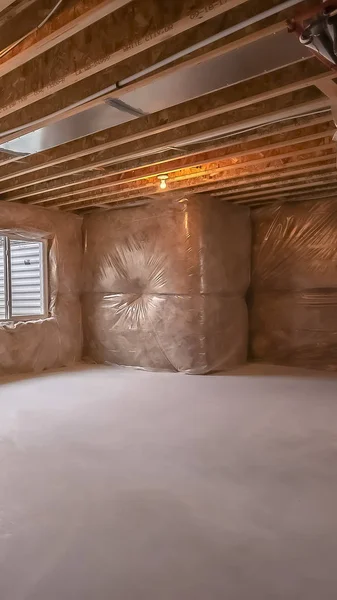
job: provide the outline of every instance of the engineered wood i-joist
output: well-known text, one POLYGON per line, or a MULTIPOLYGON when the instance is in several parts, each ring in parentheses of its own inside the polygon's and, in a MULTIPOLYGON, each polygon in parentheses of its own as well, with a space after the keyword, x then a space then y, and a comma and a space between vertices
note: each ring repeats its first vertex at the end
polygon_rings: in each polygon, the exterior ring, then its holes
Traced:
MULTIPOLYGON (((188 48, 196 42, 201 41, 222 30, 240 23, 254 15, 259 14, 270 7, 280 5, 282 0, 261 0, 257 3, 251 0, 219 17, 195 26, 192 30, 185 32, 144 51, 139 47, 133 56, 95 74, 82 80, 75 83, 58 93, 54 93, 49 98, 38 101, 35 95, 32 104, 13 114, 9 114, 0 122, 0 132, 3 142, 14 138, 18 134, 12 131, 21 128, 21 135, 35 129, 37 120, 41 127, 82 111, 102 101, 106 95, 113 96, 121 95, 119 90, 88 101, 85 100, 93 94, 100 94, 108 84, 119 82, 130 75, 134 75, 164 59, 168 58, 176 53, 188 48)), ((190 54, 131 83, 125 89, 129 91, 150 82, 164 74, 170 74, 182 65, 190 66, 235 49, 271 34, 284 29, 286 19, 292 15, 293 9, 287 9, 233 34, 226 38, 190 54)), ((23 74, 18 69, 11 74, 15 80, 27 77, 26 87, 31 85, 29 72, 23 74)), ((4 78, 3 86, 14 84, 4 78)), ((311 0, 299 4, 299 7, 311 4, 311 0)), ((68 60, 68 53, 64 53, 64 60, 68 60)), ((86 57, 87 45, 82 52, 86 57)), ((18 106, 14 101, 14 111, 18 106)), ((47 93, 52 93, 49 87, 47 93)), ((16 90, 16 96, 20 96, 16 90)), ((43 63, 40 68, 44 68, 43 63)))
MULTIPOLYGON (((306 147, 302 149, 282 149, 282 152, 276 151, 264 152, 257 155, 252 154, 248 156, 240 157, 234 160, 227 160, 212 164, 207 164, 207 169, 213 171, 212 178, 217 171, 218 173, 217 178, 226 178, 226 174, 236 170, 240 167, 246 167, 255 169, 257 171, 265 171, 269 168, 271 164, 283 166, 293 159, 300 160, 304 157, 311 158, 330 158, 331 151, 335 148, 333 143, 320 146, 315 145, 306 147)), ((160 192, 157 181, 150 182, 146 180, 142 182, 136 182, 122 187, 118 190, 95 193, 85 199, 66 201, 51 203, 49 206, 57 207, 66 205, 71 206, 75 209, 88 207, 100 203, 109 202, 111 198, 120 199, 120 195, 124 197, 125 193, 134 193, 133 189, 139 190, 137 197, 145 194, 149 187, 157 192, 160 192)), ((170 184, 170 190, 182 189, 180 183, 174 179, 170 184)), ((209 177, 201 173, 199 178, 201 182, 203 178, 209 182, 209 177)), ((187 187, 193 184, 193 179, 191 179, 187 187)))
MULTIPOLYGON (((253 197, 242 200, 239 199, 234 196, 229 197, 227 200, 232 202, 252 205, 256 202, 265 200, 269 202, 272 200, 275 201, 281 199, 301 197, 309 194, 313 195, 315 194, 320 195, 320 194, 337 190, 337 181, 335 175, 335 179, 330 179, 327 177, 319 181, 323 186, 312 183, 307 186, 310 189, 295 189, 292 191, 283 192, 283 189, 274 192, 265 198, 253 197)), ((193 184, 193 179, 184 182, 188 184, 185 189, 191 191, 191 184, 193 184)), ((180 188, 179 182, 184 181, 181 177, 172 189, 172 191, 180 188)), ((208 187, 208 191, 214 190, 214 183, 211 183, 208 187)), ((202 190, 202 187, 199 187, 199 194, 202 190)), ((65 203, 61 206, 70 206, 65 203)), ((194 191, 197 191, 198 187, 197 185, 194 191)), ((158 189, 156 193, 161 193, 158 189)), ((199 180, 195 179, 196 183, 199 180)), ((202 184, 203 187, 206 184, 202 184)), ((214 176, 216 176, 215 172, 214 176)))
MULTIPOLYGON (((221 190, 226 184, 230 185, 232 181, 239 181, 241 177, 243 179, 254 177, 258 181, 261 176, 262 179, 270 177, 273 178, 288 176, 295 173, 326 171, 331 170, 335 167, 333 152, 328 155, 316 156, 308 158, 294 159, 289 159, 286 164, 270 164, 264 170, 264 175, 260 175, 258 170, 254 167, 244 167, 226 174, 226 178, 219 181, 209 181, 196 185, 191 185, 191 181, 186 189, 189 193, 211 193, 217 190, 221 190)), ((132 195, 128 194, 125 198, 120 198, 111 201, 107 200, 102 206, 119 203, 125 200, 133 200, 132 195)), ((74 210, 80 211, 90 209, 91 207, 100 206, 100 202, 98 201, 90 206, 78 207, 74 210)), ((66 205, 60 209, 69 210, 73 210, 72 205, 66 205)), ((137 196, 137 198, 146 198, 150 194, 142 194, 141 196, 137 196)), ((158 185, 155 192, 158 193, 158 185)))
MULTIPOLYGON (((13 164, 4 171, 8 174, 16 172, 26 172, 44 167, 47 163, 51 166, 86 156, 91 153, 101 151, 156 134, 162 133, 177 126, 192 124, 197 121, 252 104, 289 92, 308 86, 322 79, 331 78, 334 74, 314 58, 310 58, 215 91, 172 107, 119 126, 110 128, 65 144, 47 151, 27 157, 17 165, 13 164)), ((0 165, 5 167, 6 159, 0 165)))
POLYGON ((271 124, 255 131, 236 135, 206 143, 190 145, 178 154, 175 150, 169 150, 159 155, 149 155, 141 160, 137 159, 127 161, 91 172, 88 177, 85 173, 71 178, 63 177, 51 179, 44 183, 40 183, 20 188, 16 191, 6 193, 7 198, 19 198, 37 195, 45 195, 60 190, 67 190, 71 193, 75 189, 80 189, 84 186, 88 189, 92 186, 101 185, 116 178, 144 176, 154 173, 171 172, 183 165, 187 166, 199 164, 206 156, 206 162, 210 152, 228 148, 233 145, 250 143, 258 140, 263 144, 271 143, 277 139, 280 145, 290 139, 294 133, 299 136, 310 136, 318 134, 322 136, 332 130, 333 125, 331 113, 320 115, 307 116, 300 118, 294 118, 289 121, 271 124))
POLYGON ((258 152, 282 148, 292 143, 297 145, 309 144, 314 142, 318 145, 327 139, 331 139, 334 130, 329 122, 322 125, 301 129, 281 135, 270 136, 263 142, 260 137, 243 143, 229 143, 223 147, 212 151, 201 152, 175 159, 168 163, 152 165, 133 171, 125 171, 120 174, 113 175, 88 181, 83 184, 77 184, 77 189, 72 188, 62 189, 55 193, 55 188, 23 188, 18 191, 6 193, 6 200, 26 200, 30 198, 36 203, 46 203, 61 197, 65 197, 70 200, 81 194, 86 193, 91 190, 101 190, 116 185, 159 175, 164 170, 175 178, 175 172, 182 168, 200 166, 216 160, 222 160, 230 157, 235 158, 258 152), (36 199, 36 195, 42 197, 36 199))
MULTIPOLYGON (((318 173, 323 174, 331 172, 335 166, 333 154, 318 156, 307 158, 302 158, 299 160, 295 157, 287 161, 287 164, 273 164, 266 168, 263 173, 255 168, 241 167, 235 171, 227 172, 225 179, 213 180, 189 188, 189 193, 202 193, 206 192, 214 195, 226 188, 230 188, 233 184, 238 185, 242 182, 253 182, 258 185, 260 181, 275 181, 305 173, 309 176, 312 173, 318 173)), ((70 204, 67 208, 71 209, 70 204)))
POLYGON ((92 154, 90 156, 74 160, 67 164, 56 165, 52 167, 47 166, 39 170, 39 176, 33 171, 26 174, 15 172, 15 163, 8 165, 9 172, 0 176, 0 182, 11 180, 9 186, 1 185, 1 192, 8 191, 31 184, 32 185, 58 177, 70 177, 78 173, 94 168, 101 167, 129 159, 136 153, 153 152, 163 147, 171 145, 178 140, 186 142, 191 141, 202 133, 211 132, 225 134, 229 132, 260 125, 265 122, 294 117, 301 112, 308 112, 322 110, 328 105, 328 100, 320 94, 316 88, 307 88, 279 96, 270 100, 227 112, 225 114, 196 122, 193 129, 193 136, 191 136, 191 125, 171 129, 166 132, 120 146, 92 154))
POLYGON ((16 1, 17 0, 0 0, 0 11, 3 11, 16 1))
MULTIPOLYGON (((74 208, 70 205, 66 205, 59 207, 59 210, 71 211, 75 210, 80 213, 96 207, 111 206, 127 201, 133 203, 138 200, 150 197, 157 198, 161 193, 157 186, 150 186, 139 192, 135 191, 130 192, 126 191, 118 197, 99 200, 93 202, 90 201, 74 208)), ((196 181, 191 180, 183 185, 180 183, 175 184, 169 193, 177 197, 181 194, 191 194, 212 193, 212 190, 217 189, 217 181, 213 182, 209 179, 204 182, 196 181)), ((246 169, 243 171, 247 174, 252 171, 246 169)), ((299 161, 295 161, 291 164, 299 164, 299 161)), ((268 169, 272 170, 274 166, 270 165, 268 169)), ((313 164, 313 159, 307 159, 310 160, 313 164)), ((323 160, 322 156, 320 160, 323 160)))
POLYGON ((2 57, 0 52, 0 78, 34 58, 106 16, 131 2, 133 0, 74 0, 61 4, 59 8, 43 26, 38 27, 56 5, 56 0, 35 0, 34 5, 27 8, 11 20, 10 27, 0 27, 0 51, 14 44, 13 48, 9 49, 2 57), (28 36, 17 44, 15 42, 24 36, 28 36))
MULTIPOLYGON (((292 176, 305 175, 305 180, 308 181, 312 173, 318 173, 317 179, 327 176, 332 177, 337 176, 334 170, 335 164, 331 153, 327 164, 323 164, 313 165, 314 162, 319 162, 316 158, 302 161, 302 160, 296 162, 302 168, 296 168, 285 171, 268 173, 261 175, 257 175, 255 171, 252 176, 242 177, 235 180, 235 174, 228 176, 226 175, 226 179, 214 182, 213 183, 213 189, 220 190, 213 195, 217 196, 230 196, 230 190, 233 185, 243 185, 248 182, 255 185, 253 186, 260 185, 260 182, 269 181, 271 185, 277 186, 282 186, 283 182, 282 178, 292 176), (227 191, 228 193, 223 193, 227 191)), ((324 156, 322 160, 327 160, 324 156)), ((285 181, 289 181, 287 178, 285 181)))
MULTIPOLYGON (((0 196, 8 201, 19 201, 38 204, 48 207, 83 211, 91 207, 159 195, 158 176, 162 171, 171 172, 170 193, 182 194, 186 190, 222 192, 227 200, 254 203, 279 197, 280 192, 301 197, 319 190, 319 186, 326 185, 331 191, 335 183, 332 168, 336 145, 331 141, 334 129, 331 119, 331 100, 325 94, 334 74, 313 57, 263 74, 158 112, 26 158, 0 157, 0 196), (265 185, 256 190, 239 189, 229 198, 230 186, 266 176, 265 185), (285 183, 296 173, 310 173, 310 164, 317 177, 285 183)), ((49 19, 49 33, 41 27, 35 42, 27 36, 25 49, 13 48, 14 56, 0 59, 0 67, 21 55, 22 65, 0 78, 0 132, 5 134, 0 141, 19 135, 21 125, 35 128, 41 125, 40 117, 57 120, 72 111, 81 111, 83 106, 69 106, 77 93, 82 99, 103 90, 105 75, 113 83, 156 63, 181 47, 185 48, 208 29, 230 26, 238 19, 281 4, 278 0, 261 0, 258 5, 251 0, 222 0, 208 4, 205 0, 173 1, 164 6, 156 0, 109 0, 69 0, 49 19), (85 23, 85 6, 87 11, 108 10, 98 22, 96 12, 92 12, 93 23, 85 23), (69 15, 76 5, 81 7, 77 23, 69 15), (34 44, 38 55, 25 64, 28 52, 33 52, 34 44), (59 52, 59 58, 50 69, 51 61, 59 52), (56 38, 61 29, 65 38, 56 38), (43 43, 52 45, 43 51, 43 43), (61 110, 55 115, 54 109, 61 106, 61 110), (58 51, 68 49, 66 56, 58 51), (129 26, 136 19, 135 29, 129 26), (90 47, 90 54, 82 51, 90 47), (37 122, 30 122, 38 114, 37 122)), ((222 53, 277 30, 285 26, 282 12, 244 29, 223 40, 175 61, 135 82, 135 87, 194 61, 206 60, 214 53, 222 53)), ((50 0, 34 0, 34 6, 50 10, 50 0)), ((21 18, 32 0, 22 0, 21 18)), ((6 35, 1 44, 6 45, 6 35)))
MULTIPOLYGON (((72 203, 65 200, 56 202, 48 208, 69 208, 72 210, 77 210, 83 208, 120 200, 126 194, 135 194, 135 197, 142 197, 148 193, 157 194, 162 193, 156 181, 148 181, 143 183, 145 185, 132 188, 131 189, 124 187, 118 191, 99 195, 93 198, 89 197, 77 200, 72 207, 72 203)), ((220 181, 223 175, 222 171, 214 169, 206 173, 192 173, 185 176, 178 176, 169 188, 168 193, 174 192, 178 190, 185 190, 191 193, 201 193, 205 191, 210 192, 215 189, 215 185, 220 181), (207 190, 203 189, 207 182, 208 184, 207 190)), ((226 200, 244 203, 258 201, 262 198, 247 198, 243 200, 237 199, 233 196, 226 200)), ((318 191, 325 189, 329 186, 325 182, 325 186, 318 191)), ((272 197, 271 194, 265 198, 272 199, 277 197, 272 197)), ((291 196, 291 191, 287 195, 291 196)), ((316 186, 308 186, 313 188, 316 186)))
POLYGON ((309 182, 306 184, 295 184, 291 187, 282 186, 269 190, 264 194, 259 195, 259 194, 244 195, 241 197, 234 195, 227 198, 223 198, 223 200, 229 200, 239 204, 255 204, 266 199, 269 201, 272 200, 278 200, 279 198, 294 195, 298 193, 313 192, 317 189, 320 192, 329 188, 333 185, 336 186, 337 184, 336 174, 334 177, 326 175, 324 178, 321 178, 315 182, 309 182))
MULTIPOLYGON (((8 57, 12 51, 18 54, 21 40, 33 32, 46 20, 50 23, 52 19, 52 12, 57 4, 57 0, 19 0, 12 8, 4 13, 0 13, 0 65, 5 62, 9 63, 8 57)), ((62 0, 63 5, 65 1, 69 4, 69 2, 77 2, 74 0, 62 0)))
POLYGON ((337 182, 337 171, 333 172, 321 173, 315 175, 309 174, 311 173, 298 177, 298 176, 280 181, 269 181, 265 183, 260 181, 258 185, 252 181, 250 185, 242 185, 238 187, 233 186, 229 189, 214 193, 213 195, 222 199, 229 199, 233 198, 237 199, 241 199, 253 197, 261 195, 261 196, 269 194, 275 191, 309 187, 315 185, 328 181, 336 179, 337 182))
MULTIPOLYGON (((251 206, 258 207, 263 206, 269 203, 278 202, 276 203, 289 202, 303 202, 312 201, 327 200, 331 198, 337 198, 337 188, 333 189, 321 190, 313 194, 312 192, 308 194, 303 195, 299 195, 293 194, 289 196, 286 195, 282 196, 278 196, 277 198, 271 197, 267 199, 257 201, 251 206)), ((246 204, 250 204, 248 201, 246 204)))
MULTIPOLYGON (((113 176, 134 170, 138 171, 144 167, 153 168, 158 164, 158 172, 164 172, 169 171, 176 165, 183 166, 203 163, 207 163, 214 154, 207 151, 203 153, 199 152, 197 155, 183 156, 177 157, 175 151, 171 150, 159 155, 155 154, 139 159, 132 160, 128 159, 123 163, 108 165, 104 168, 104 172, 96 170, 86 176, 86 170, 81 169, 78 174, 73 174, 70 178, 66 176, 61 176, 58 178, 47 178, 39 182, 32 183, 24 188, 24 193, 31 191, 38 191, 40 183, 48 183, 45 187, 45 191, 53 189, 57 184, 60 186, 70 186, 76 184, 83 184, 87 187, 97 179, 101 178, 105 175, 113 176)), ((6 197, 12 192, 16 192, 15 195, 19 194, 24 186, 18 182, 13 185, 13 181, 7 188, 2 190, 2 193, 6 192, 6 197)), ((230 147, 223 149, 221 147, 215 151, 218 156, 222 156, 230 153, 230 147)), ((320 135, 323 136, 327 134, 325 129, 320 135)))
POLYGON ((331 180, 327 179, 321 180, 318 185, 311 184, 305 185, 293 186, 293 192, 292 188, 284 189, 283 187, 272 191, 265 195, 247 197, 243 199, 233 196, 229 199, 238 204, 248 204, 253 205, 259 202, 268 201, 268 202, 294 198, 298 196, 302 196, 304 192, 312 194, 320 194, 320 193, 337 189, 337 180, 331 180))
POLYGON ((266 173, 255 174, 243 177, 233 178, 219 183, 217 190, 212 193, 213 196, 222 198, 225 195, 230 194, 232 188, 237 186, 237 189, 244 188, 249 185, 256 189, 265 184, 272 185, 283 185, 283 180, 284 182, 301 179, 302 177, 306 180, 311 177, 312 173, 317 174, 313 176, 319 177, 332 174, 335 175, 337 171, 333 170, 334 164, 332 161, 333 157, 332 155, 331 158, 330 163, 324 164, 319 164, 315 166, 311 166, 311 160, 309 163, 305 162, 301 168, 296 167, 279 171, 275 173, 266 172, 266 173))
POLYGON ((134 0, 133 4, 128 4, 62 42, 24 65, 2 77, 0 91, 0 118, 39 100, 132 56, 139 51, 148 49, 167 39, 196 26, 199 22, 206 21, 245 2, 247 0, 220 0, 214 4, 206 0, 171 0, 163 3, 156 0, 134 0))

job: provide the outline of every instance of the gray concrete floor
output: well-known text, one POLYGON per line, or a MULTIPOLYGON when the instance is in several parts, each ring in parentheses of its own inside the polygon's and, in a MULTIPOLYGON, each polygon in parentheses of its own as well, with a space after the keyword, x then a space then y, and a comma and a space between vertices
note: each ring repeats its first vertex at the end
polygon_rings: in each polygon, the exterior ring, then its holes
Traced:
POLYGON ((3 381, 0 392, 0 600, 247 600, 335 600, 337 592, 337 377, 273 367, 246 367, 227 376, 197 377, 97 367, 57 373, 14 381, 3 381))

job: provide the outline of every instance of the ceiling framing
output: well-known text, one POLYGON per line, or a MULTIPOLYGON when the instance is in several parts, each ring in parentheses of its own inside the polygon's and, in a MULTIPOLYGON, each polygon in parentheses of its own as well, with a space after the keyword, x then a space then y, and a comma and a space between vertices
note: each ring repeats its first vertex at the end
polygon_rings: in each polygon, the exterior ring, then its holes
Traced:
POLYGON ((171 0, 165 4, 159 0, 56 0, 0 0, 0 147, 0 198, 8 202, 18 202, 82 214, 96 208, 109 208, 160 197, 207 193, 226 201, 258 207, 276 201, 332 198, 337 192, 336 146, 332 139, 336 129, 331 108, 337 101, 336 74, 311 55, 270 70, 262 63, 258 74, 148 114, 123 102, 123 93, 136 92, 177 73, 181 69, 197 65, 242 48, 253 48, 255 42, 286 30, 286 20, 299 10, 317 4, 308 0, 286 7, 282 0, 171 0), (26 156, 5 150, 6 144, 29 133, 58 124, 103 104, 108 97, 113 110, 120 110, 132 119, 26 156), (168 192, 160 190, 158 177, 168 173, 168 192), (262 18, 258 16, 274 7, 275 13, 262 18), (202 49, 193 47, 198 42, 204 43, 202 49))

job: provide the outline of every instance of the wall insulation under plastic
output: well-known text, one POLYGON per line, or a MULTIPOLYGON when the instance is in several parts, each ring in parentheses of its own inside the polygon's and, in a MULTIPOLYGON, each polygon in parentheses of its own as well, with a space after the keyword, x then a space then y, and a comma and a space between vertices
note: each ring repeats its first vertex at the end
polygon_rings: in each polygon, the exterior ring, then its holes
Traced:
POLYGON ((249 285, 251 236, 250 217, 248 209, 236 207, 210 198, 191 198, 166 203, 162 201, 135 208, 116 210, 88 216, 84 221, 85 238, 83 316, 85 339, 85 355, 97 362, 194 373, 204 373, 223 370, 245 362, 247 357, 248 337, 248 314, 245 296, 249 285))
POLYGON ((301 202, 290 202, 261 209, 252 213, 253 230, 252 275, 250 322, 251 333, 250 338, 252 357, 265 362, 304 367, 337 370, 337 203, 334 199, 329 201, 301 202))
MULTIPOLYGON (((80 294, 81 290, 82 238, 82 219, 73 215, 11 203, 0 202, 0 235, 15 235, 18 239, 27 237, 34 240, 45 240, 47 248, 47 268, 48 280, 46 292, 48 296, 46 317, 33 317, 28 320, 16 321, 0 321, 0 374, 27 372, 38 372, 48 369, 70 365, 80 360, 82 351, 81 312, 80 294)), ((19 302, 17 312, 21 311, 19 302)))
MULTIPOLYGON (((246 361, 249 346, 251 359, 271 363, 337 370, 337 206, 335 200, 305 203, 289 202, 254 211, 251 219, 248 210, 205 197, 191 197, 174 202, 158 201, 145 206, 107 211, 88 215, 84 221, 73 215, 4 202, 0 203, 0 236, 14 235, 19 239, 47 240, 48 250, 48 315, 23 321, 0 321, 0 374, 48 369, 72 364, 83 357, 98 363, 125 365, 141 368, 201 373, 224 370, 246 361), (84 347, 82 351, 82 327, 81 306, 83 311, 84 347), (246 298, 249 310, 250 332, 248 341, 248 314, 246 298), (83 258, 82 235, 84 242, 84 270, 81 264, 83 258), (249 288, 251 260, 252 264, 252 280, 249 288), (251 221, 253 241, 251 246, 251 221)), ((3 294, 0 289, 0 312, 4 311, 3 294)), ((34 243, 29 251, 35 253, 34 243)))

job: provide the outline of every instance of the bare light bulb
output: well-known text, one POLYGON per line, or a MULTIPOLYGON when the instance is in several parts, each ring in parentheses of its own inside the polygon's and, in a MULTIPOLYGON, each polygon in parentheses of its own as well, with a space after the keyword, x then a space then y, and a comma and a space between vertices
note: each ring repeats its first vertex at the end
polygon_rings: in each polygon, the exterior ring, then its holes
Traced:
POLYGON ((160 175, 159 174, 158 179, 160 182, 160 187, 162 190, 166 190, 167 186, 168 175, 160 175))

